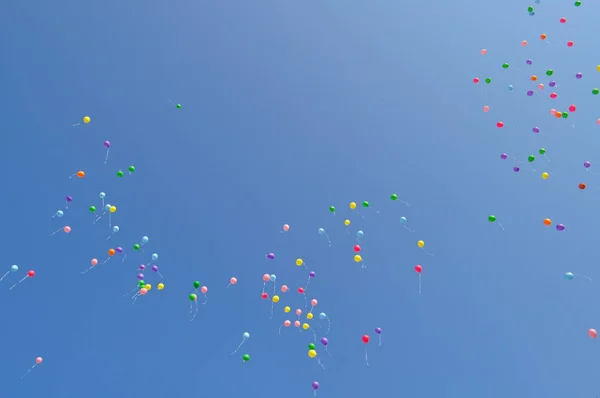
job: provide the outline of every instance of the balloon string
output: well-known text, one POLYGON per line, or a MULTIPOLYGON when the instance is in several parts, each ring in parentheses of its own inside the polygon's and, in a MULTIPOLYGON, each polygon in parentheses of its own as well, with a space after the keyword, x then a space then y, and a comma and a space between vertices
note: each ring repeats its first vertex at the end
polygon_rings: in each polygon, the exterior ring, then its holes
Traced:
POLYGON ((313 343, 317 344, 316 343, 317 338, 316 333, 315 331, 311 329, 311 330, 313 334, 313 343))
POLYGON ((370 366, 368 360, 368 354, 367 347, 365 347, 365 357, 366 365, 369 366, 370 366))
POLYGON ((92 265, 91 267, 84 271, 79 274, 85 274, 90 271, 93 267, 92 265))
POLYGON ((109 212, 109 228, 112 228, 112 220, 111 216, 113 214, 109 212))
POLYGON ((272 319, 274 314, 274 302, 272 301, 270 316, 270 319, 272 319))
POLYGON ((63 229, 64 228, 61 228, 55 231, 51 234, 48 236, 53 236, 57 233, 63 229))
POLYGON ((238 347, 230 354, 233 355, 241 348, 244 343, 245 343, 246 339, 244 338, 240 344, 239 343, 238 347))
POLYGON ((307 298, 305 294, 304 295, 304 300, 305 302, 304 309, 306 312, 307 304, 307 298))
POLYGON ((423 252, 431 256, 434 256, 434 254, 426 251, 424 248, 422 248, 423 252))
POLYGON ((281 334, 281 332, 283 325, 280 326, 278 332, 280 336, 281 334))
POLYGON ((28 276, 25 276, 12 286, 11 286, 9 290, 13 290, 17 285, 21 283, 26 279, 27 279, 28 276))
POLYGON ((111 258, 112 257, 108 257, 105 261, 100 264, 104 264, 108 262, 111 258))
POLYGON ((9 273, 11 271, 8 271, 0 278, 0 282, 5 279, 5 278, 9 273))
POLYGON ((499 221, 498 223, 499 227, 503 230, 501 231, 505 231, 505 229, 501 223, 499 221))
POLYGON ((37 363, 35 364, 30 368, 27 371, 21 378, 21 380, 25 378, 31 371, 33 369, 36 367, 37 363))
POLYGON ((124 262, 127 256, 128 255, 124 253, 122 260, 122 264, 124 262))
MULTIPOLYGON (((580 276, 590 281, 590 282, 594 282, 593 281, 590 277, 580 274, 573 274, 576 276, 580 276)), ((0 281, 2 280, 1 278, 0 281)))
POLYGON ((108 149, 107 150, 105 159, 104 164, 106 164, 108 160, 110 148, 108 149))
POLYGON ((379 342, 378 346, 381 347, 382 345, 382 337, 383 336, 379 335, 379 342))
POLYGON ((317 355, 317 359, 316 357, 318 365, 320 365, 324 371, 325 369, 325 368, 319 357, 317 355))
POLYGON ((414 230, 409 228, 408 226, 404 225, 404 228, 410 232, 413 233, 416 231, 414 230))
POLYGON ((137 285, 131 292, 124 294, 123 298, 124 297, 125 297, 129 295, 130 295, 135 292, 136 289, 138 289, 137 285))
POLYGON ((419 272, 418 280, 419 288, 418 292, 420 293, 418 294, 421 294, 422 288, 421 278, 421 274, 419 272))
POLYGON ((328 350, 328 346, 325 346, 325 350, 329 356, 332 356, 330 352, 328 350))
POLYGON ((193 301, 196 303, 196 309, 194 313, 193 311, 193 316, 192 313, 192 303, 190 303, 190 314, 193 317, 191 317, 190 321, 194 321, 198 313, 199 309, 197 299, 193 301))

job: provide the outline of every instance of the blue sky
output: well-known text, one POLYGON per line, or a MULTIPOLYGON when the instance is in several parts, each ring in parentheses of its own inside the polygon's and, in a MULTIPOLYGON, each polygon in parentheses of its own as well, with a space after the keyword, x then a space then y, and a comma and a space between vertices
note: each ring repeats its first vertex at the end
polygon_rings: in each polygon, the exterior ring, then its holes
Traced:
MULTIPOLYGON (((587 1, 578 9, 570 2, 536 4, 536 17, 527 16, 527 3, 510 0, 501 4, 332 1, 192 2, 106 2, 11 2, 0 13, 3 156, 3 258, 1 275, 16 263, 21 269, 0 283, 1 359, 0 397, 183 397, 311 397, 311 382, 320 382, 318 396, 507 397, 591 397, 597 395, 597 341, 587 338, 587 329, 600 326, 594 302, 598 275, 595 242, 600 216, 594 211, 599 192, 598 104, 590 89, 600 86, 595 29, 599 6, 587 1), (317 273, 307 292, 331 318, 330 357, 321 351, 325 371, 306 355, 312 333, 277 329, 285 318, 282 307, 305 305, 294 289, 305 284, 308 271, 293 264, 299 256, 317 273), (152 291, 133 305, 125 294, 135 286, 136 266, 148 262, 151 252, 157 252, 166 289, 152 291), (94 225, 87 208, 98 203, 101 190, 118 209, 112 221, 122 229, 110 242, 106 220, 94 225), (103 261, 110 246, 130 249, 144 234, 151 238, 144 253, 130 253, 124 263, 115 259, 82 276, 92 257, 103 261), (270 304, 260 299, 264 272, 290 287, 269 319, 270 304), (549 87, 531 98, 525 95, 531 73, 548 83, 544 70, 553 68, 559 97, 551 101, 549 87), (209 300, 190 323, 187 298, 195 279, 209 287, 209 300), (543 146, 550 160, 537 158, 533 171, 512 172, 513 162, 499 160, 502 152, 523 160, 543 146), (354 238, 345 233, 343 219, 352 218, 351 233, 363 229, 362 253, 367 269, 352 262, 354 238), (348 202, 365 200, 380 211, 362 210, 363 219, 350 213, 348 202), (548 108, 564 110, 572 103, 579 108, 567 121, 549 117, 548 108), (238 354, 251 354, 248 364, 230 354, 246 331, 252 335, 238 354), (68 194, 75 199, 62 219, 51 219, 68 194), (9 292, 9 287, 30 268, 38 274, 9 292), (567 226, 565 233, 542 225, 544 217, 567 226), (367 368, 361 335, 372 335, 367 368), (562 279, 567 271, 590 276, 594 281, 562 279), (415 264, 423 265, 423 293, 419 295, 415 264), (381 326, 385 343, 378 349, 372 330, 381 326), (136 172, 119 180, 115 172, 135 164, 136 172), (19 380, 38 355, 45 363, 19 380), (488 88, 471 84, 474 77, 494 79, 488 88), (105 139, 112 142, 109 162, 103 165, 105 139), (47 235, 66 224, 73 228, 70 234, 47 235), (388 199, 392 192, 411 204, 410 208, 388 199), (495 214, 506 230, 487 222, 488 214, 495 214), (398 222, 403 215, 417 232, 410 233, 398 222), (84 180, 68 178, 79 169, 87 172, 84 180), (434 257, 415 247, 420 238, 434 257), (225 289, 232 275, 240 280, 234 288, 225 289), (316 231, 326 228, 332 247, 316 231), (91 124, 72 127, 87 114, 91 124), (266 263, 266 252, 275 252, 276 260, 266 263), (289 233, 279 234, 283 223, 291 224, 289 233), (540 33, 548 34, 548 44, 538 40, 540 33), (581 166, 591 160, 591 173, 581 166)), ((152 274, 145 279, 155 286, 159 279, 152 274)), ((320 338, 325 329, 311 322, 320 338)))

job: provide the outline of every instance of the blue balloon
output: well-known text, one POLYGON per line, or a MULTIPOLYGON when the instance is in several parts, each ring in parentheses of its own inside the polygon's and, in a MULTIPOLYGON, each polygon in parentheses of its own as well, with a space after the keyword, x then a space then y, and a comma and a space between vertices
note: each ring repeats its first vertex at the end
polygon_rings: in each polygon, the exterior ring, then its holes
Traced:
POLYGON ((116 224, 113 228, 113 232, 115 233, 119 232, 120 229, 118 225, 117 227, 116 224))
POLYGON ((271 274, 270 276, 270 280, 271 282, 275 282, 276 278, 276 275, 275 274, 271 274))
POLYGON ((58 217, 62 217, 64 214, 65 213, 61 210, 59 210, 56 212, 56 216, 58 217))
POLYGON ((249 339, 250 338, 250 334, 248 332, 244 332, 243 334, 243 338, 245 339, 249 339))
POLYGON ((326 313, 322 312, 319 314, 319 318, 322 320, 326 319, 327 317, 326 313))
POLYGON ((319 234, 324 234, 325 232, 326 231, 322 228, 319 228, 318 231, 319 234))
POLYGON ((153 261, 157 260, 159 256, 158 255, 157 253, 153 253, 151 258, 152 258, 153 261))
POLYGON ((513 91, 514 87, 513 85, 509 85, 508 87, 509 91, 513 91))
POLYGON ((110 211, 111 206, 110 204, 106 204, 104 208, 104 212, 105 210, 106 212, 110 211))
POLYGON ((12 265, 11 267, 11 271, 13 272, 17 272, 19 269, 20 268, 16 265, 12 265))
POLYGON ((403 216, 401 218, 400 216, 400 221, 402 224, 406 224, 407 222, 407 218, 403 216))
POLYGON ((145 244, 149 242, 149 238, 147 236, 143 236, 141 240, 142 244, 145 244))
POLYGON ((104 192, 100 192, 99 194, 99 198, 101 199, 105 199, 106 195, 104 192))
POLYGON ((574 274, 570 272, 568 272, 564 274, 564 278, 568 280, 573 280, 574 278, 574 274))
POLYGON ((356 234, 358 238, 362 238, 364 236, 364 232, 362 230, 358 230, 356 234))

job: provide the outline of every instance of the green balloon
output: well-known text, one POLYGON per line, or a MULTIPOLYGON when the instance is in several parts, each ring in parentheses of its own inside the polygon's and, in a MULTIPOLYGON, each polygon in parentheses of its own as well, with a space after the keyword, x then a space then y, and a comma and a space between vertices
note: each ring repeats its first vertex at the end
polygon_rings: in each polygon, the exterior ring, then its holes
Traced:
POLYGON ((546 71, 546 75, 549 76, 551 76, 553 74, 553 70, 551 69, 550 69, 546 71))
POLYGON ((594 88, 592 91, 593 96, 594 95, 598 95, 600 91, 599 90, 598 88, 594 88))
POLYGON ((315 349, 315 345, 313 343, 309 343, 308 348, 310 349, 308 350, 313 350, 315 349))
POLYGON ((134 250, 140 250, 140 247, 142 247, 138 244, 134 244, 133 247, 134 250))
POLYGON ((144 280, 140 280, 138 283, 139 287, 144 287, 146 283, 145 282, 144 280))
POLYGON ((183 108, 182 107, 182 105, 180 104, 176 104, 176 108, 179 109, 183 108))
POLYGON ((509 68, 509 64, 507 63, 503 63, 502 66, 502 68, 506 69, 509 68))
POLYGON ((534 162, 535 158, 535 156, 533 155, 529 155, 528 157, 528 161, 530 162, 534 162))
POLYGON ((96 210, 95 206, 90 206, 89 209, 90 212, 95 212, 96 210))
POLYGON ((135 170, 135 166, 129 166, 128 170, 132 173, 135 172, 136 168, 135 170))
POLYGON ((489 216, 488 217, 488 221, 491 222, 495 222, 497 218, 495 217, 497 216, 491 215, 489 216))
POLYGON ((567 112, 562 112, 562 118, 567 119, 569 117, 569 113, 567 112))
POLYGON ((244 354, 242 358, 244 362, 246 362, 250 360, 250 356, 248 354, 244 354))
POLYGON ((575 1, 574 5, 577 7, 581 6, 582 2, 580 1, 575 1))
POLYGON ((398 196, 396 194, 392 194, 390 197, 390 199, 394 201, 398 199, 398 196))
POLYGON ((369 203, 368 201, 364 201, 363 200, 362 205, 364 208, 368 208, 369 207, 369 203))
POLYGON ((194 281, 193 285, 195 289, 199 288, 200 286, 200 282, 198 281, 194 281))
POLYGON ((124 174, 122 170, 120 170, 117 172, 117 176, 119 177, 123 177, 124 174))
POLYGON ((531 13, 532 12, 534 11, 534 8, 531 6, 530 5, 527 9, 527 11, 531 13))
POLYGON ((490 84, 492 80, 491 81, 491 77, 490 79, 489 77, 485 79, 486 84, 490 84))
POLYGON ((543 148, 540 148, 539 151, 540 154, 544 155, 546 152, 547 151, 543 148))
POLYGON ((334 206, 330 206, 329 209, 330 212, 335 213, 336 209, 334 206))
POLYGON ((197 299, 197 295, 192 293, 192 295, 191 293, 188 297, 190 301, 195 301, 197 299))

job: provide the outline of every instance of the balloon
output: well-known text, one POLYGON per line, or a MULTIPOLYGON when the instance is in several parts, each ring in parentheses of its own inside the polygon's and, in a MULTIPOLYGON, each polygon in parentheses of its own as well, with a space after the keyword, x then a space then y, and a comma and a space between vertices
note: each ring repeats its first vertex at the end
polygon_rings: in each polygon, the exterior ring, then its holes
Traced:
POLYGON ((264 274, 262 278, 265 283, 270 281, 270 275, 268 274, 264 274))
POLYGON ((598 335, 596 330, 594 329, 589 329, 588 332, 588 336, 591 338, 595 338, 593 339, 597 338, 598 335))
POLYGON ((308 313, 306 316, 306 317, 308 320, 312 320, 314 316, 312 313, 308 313))
POLYGON ((131 165, 133 166, 129 166, 128 169, 128 171, 131 173, 135 172, 136 169, 135 166, 131 165))
POLYGON ((353 210, 356 209, 357 206, 355 202, 350 202, 349 207, 349 208, 353 210))
POLYGON ((206 294, 208 292, 208 288, 206 286, 202 286, 201 288, 201 292, 204 294, 206 294))
POLYGON ((305 290, 304 289, 303 287, 299 287, 297 290, 299 294, 303 294, 305 290))
POLYGON ((78 171, 76 174, 78 178, 84 178, 85 176, 85 172, 83 171, 78 171))
POLYGON ((364 208, 368 208, 370 205, 368 201, 364 201, 363 200, 362 205, 364 208))
POLYGON ((318 231, 319 234, 324 234, 325 232, 326 231, 322 228, 319 228, 318 231))
POLYGON ((287 307, 284 307, 284 312, 288 313, 289 311, 290 313, 291 309, 289 306, 285 306, 287 307))
POLYGON ((316 276, 316 273, 314 271, 310 271, 309 273, 309 277, 312 278, 316 276))
POLYGON ((163 283, 159 283, 157 286, 158 290, 162 290, 164 289, 164 285, 163 283))
POLYGON ((560 231, 564 231, 566 227, 565 228, 564 224, 558 224, 556 227, 557 230, 560 231))
POLYGON ((362 230, 358 230, 360 231, 357 231, 356 235, 358 238, 362 238, 364 236, 364 232, 362 230))
POLYGON ((124 176, 124 172, 122 170, 118 170, 117 172, 117 176, 119 177, 123 177, 124 176))
POLYGON ((104 147, 109 148, 110 148, 111 144, 110 141, 104 141, 104 147))
POLYGON ((300 322, 299 321, 295 321, 294 324, 294 326, 298 328, 299 326, 300 328, 300 322))
POLYGON ((141 240, 142 244, 147 244, 149 242, 149 238, 147 236, 143 236, 141 240))
POLYGON ((120 231, 120 227, 115 225, 113 228, 113 232, 116 233, 120 231))
POLYGON ((376 329, 375 327, 375 331, 377 334, 381 334, 382 333, 382 329, 378 327, 376 329))
POLYGON ((423 240, 419 240, 417 243, 418 247, 420 248, 424 248, 425 244, 425 243, 423 240))
POLYGON ((249 339, 250 338, 250 334, 248 332, 244 332, 243 334, 243 338, 245 339, 249 339))
POLYGON ((13 272, 17 272, 19 269, 20 268, 16 265, 12 265, 11 267, 11 271, 13 272))
POLYGON ((546 226, 550 226, 552 223, 551 219, 547 218, 543 220, 544 225, 546 226))
POLYGON ((235 277, 231 277, 233 278, 230 278, 230 284, 234 285, 237 284, 237 279, 235 277))
POLYGON ((284 224, 283 227, 283 231, 287 231, 285 232, 289 231, 290 227, 288 224, 284 224))
POLYGON ((116 206, 111 206, 109 211, 111 212, 109 213, 115 213, 117 210, 116 206))
POLYGON ((296 261, 296 265, 298 266, 302 266, 304 263, 304 261, 300 258, 299 257, 296 261))
POLYGON ((313 343, 309 343, 308 346, 308 347, 310 350, 314 350, 315 349, 315 345, 313 343))
POLYGON ((330 212, 335 214, 336 208, 334 206, 330 206, 329 209, 330 212))
POLYGON ((101 199, 105 199, 106 195, 104 192, 100 192, 99 194, 99 198, 101 199))
POLYGON ((281 287, 281 291, 284 293, 288 291, 288 286, 286 285, 282 285, 281 287))
POLYGON ((297 309, 296 311, 296 315, 299 316, 302 314, 302 310, 301 309, 297 309))
POLYGON ((271 260, 275 259, 275 254, 273 253, 268 253, 267 256, 267 258, 271 260))
POLYGON ((117 253, 123 253, 124 251, 122 247, 117 247, 116 250, 117 253))
POLYGON ((318 301, 316 299, 312 299, 311 301, 311 305, 314 307, 318 305, 318 301))
POLYGON ((35 361, 37 365, 38 364, 41 364, 43 362, 43 358, 41 357, 37 357, 35 361))
POLYGON ((584 183, 580 183, 578 186, 580 190, 584 190, 586 188, 586 184, 584 183))
POLYGON ((549 178, 549 174, 547 172, 543 172, 541 175, 543 179, 547 179, 549 178))
POLYGON ((321 344, 325 346, 328 345, 328 339, 326 337, 322 337, 324 338, 320 338, 322 339, 320 340, 321 344))
POLYGON ((354 251, 358 253, 359 252, 361 251, 361 247, 358 245, 354 245, 353 250, 354 248, 354 251))
POLYGON ((319 314, 319 318, 322 320, 328 319, 327 318, 327 317, 326 313, 323 312, 319 314))
POLYGON ((200 282, 198 281, 194 281, 193 283, 194 289, 198 289, 200 286, 200 282))
POLYGON ((495 217, 497 216, 491 215, 489 216, 488 217, 488 221, 491 222, 495 222, 497 218, 495 217))
POLYGON ((110 255, 111 257, 115 255, 115 253, 116 253, 114 249, 112 249, 112 248, 108 250, 109 257, 110 255))
POLYGON ((319 383, 317 381, 313 381, 312 384, 312 386, 313 390, 317 390, 319 387, 319 383))
POLYGON ((568 272, 564 274, 564 278, 568 280, 573 280, 574 278, 574 274, 570 272, 568 272))
POLYGON ((91 261, 91 265, 94 266, 96 266, 98 264, 98 260, 95 258, 94 257, 91 261))
POLYGON ((351 224, 350 220, 346 219, 345 221, 344 219, 344 224, 345 226, 349 226, 351 224))
POLYGON ((311 358, 315 358, 317 355, 316 351, 314 350, 309 350, 308 352, 308 356, 311 358))
POLYGON ((91 122, 91 118, 88 116, 84 116, 83 118, 83 122, 86 124, 90 123, 91 122))
POLYGON ((276 275, 272 274, 271 274, 269 278, 269 279, 271 282, 275 282, 276 280, 276 275))
POLYGON ((584 164, 584 168, 590 168, 591 166, 591 162, 587 161, 585 161, 584 164))
POLYGON ((89 211, 93 213, 94 212, 96 211, 96 207, 94 206, 90 206, 89 209, 89 211))
POLYGON ((156 261, 159 257, 157 253, 153 253, 151 257, 152 261, 156 261))
POLYGON ((280 298, 278 297, 280 296, 274 295, 272 298, 273 303, 275 303, 279 302, 280 298))
POLYGON ((401 219, 400 220, 401 224, 406 224, 407 222, 407 218, 403 216, 399 218, 401 219))
POLYGON ((261 295, 262 300, 263 299, 267 299, 268 298, 268 294, 265 292, 264 291, 261 295))
POLYGON ((284 326, 287 327, 288 327, 292 324, 291 323, 289 320, 285 320, 284 322, 284 326))
POLYGON ((61 210, 58 210, 55 215, 58 217, 62 217, 64 214, 65 213, 61 210))
POLYGON ((190 301, 196 301, 197 299, 197 295, 193 293, 188 296, 188 297, 190 301))
POLYGON ((361 339, 364 344, 365 344, 369 343, 370 339, 370 338, 367 334, 363 335, 361 339))
POLYGON ((69 226, 65 226, 64 228, 63 226, 63 231, 66 233, 70 233, 71 231, 71 227, 69 226))
POLYGON ((244 354, 242 358, 244 362, 246 362, 250 360, 250 356, 248 354, 244 354))
POLYGON ((28 277, 34 277, 36 274, 34 270, 29 270, 27 274, 28 277))
POLYGON ((487 113, 488 111, 489 113, 490 107, 487 105, 486 105, 483 107, 483 111, 487 113))
POLYGON ((360 263, 362 261, 362 257, 359 255, 355 255, 354 258, 354 260, 356 263, 360 263))
POLYGON ((421 273, 423 269, 421 265, 416 265, 414 268, 416 272, 420 274, 421 273))

